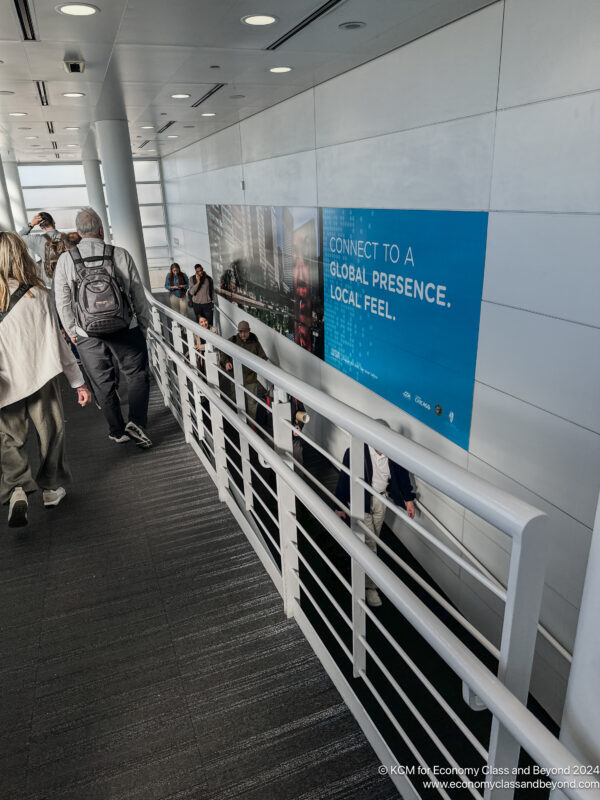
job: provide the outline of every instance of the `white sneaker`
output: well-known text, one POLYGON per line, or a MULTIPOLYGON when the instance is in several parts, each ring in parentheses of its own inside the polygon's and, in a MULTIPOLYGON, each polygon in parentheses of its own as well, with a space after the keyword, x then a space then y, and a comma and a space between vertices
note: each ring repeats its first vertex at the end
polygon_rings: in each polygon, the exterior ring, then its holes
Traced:
POLYGON ((125 443, 131 441, 130 437, 125 434, 118 436, 111 435, 109 434, 108 438, 112 441, 121 444, 121 443, 125 443))
POLYGON ((53 507, 57 506, 66 495, 66 491, 63 487, 59 487, 54 490, 43 490, 43 502, 45 507, 53 507))
POLYGON ((372 588, 368 588, 366 591, 366 599, 367 605, 374 608, 382 606, 382 601, 377 589, 372 588))
POLYGON ((27 496, 22 487, 16 487, 13 491, 9 500, 8 523, 8 527, 21 527, 28 524, 27 514, 28 508, 28 503, 27 496))
POLYGON ((143 429, 131 421, 129 421, 125 427, 125 431, 136 443, 140 447, 145 449, 152 446, 152 442, 143 430, 143 429))

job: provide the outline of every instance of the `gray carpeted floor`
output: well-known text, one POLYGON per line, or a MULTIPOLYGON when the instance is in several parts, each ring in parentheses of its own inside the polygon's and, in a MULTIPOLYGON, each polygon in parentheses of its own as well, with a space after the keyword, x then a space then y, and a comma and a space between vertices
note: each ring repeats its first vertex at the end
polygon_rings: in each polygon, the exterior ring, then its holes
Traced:
POLYGON ((295 624, 283 616, 281 599, 210 481, 153 387, 149 431, 156 445, 150 452, 109 442, 101 414, 94 408, 78 409, 71 392, 64 393, 73 481, 63 505, 54 510, 43 510, 39 493, 30 498, 30 527, 18 530, 6 528, 4 507, 0 527, 0 797, 7 800, 165 800, 242 798, 252 800, 390 800, 398 796, 389 779, 380 777, 375 755, 295 624))

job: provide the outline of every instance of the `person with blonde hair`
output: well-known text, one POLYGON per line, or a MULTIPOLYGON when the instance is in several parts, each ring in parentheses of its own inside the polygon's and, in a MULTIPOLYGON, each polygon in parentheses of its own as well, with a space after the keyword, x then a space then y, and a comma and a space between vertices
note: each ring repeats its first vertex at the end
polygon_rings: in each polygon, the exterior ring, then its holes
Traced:
POLYGON ((57 506, 66 495, 64 485, 70 478, 65 449, 64 415, 58 377, 63 371, 72 388, 76 389, 79 405, 84 406, 91 402, 91 393, 61 331, 52 299, 40 276, 24 241, 15 233, 0 232, 0 503, 9 504, 8 523, 12 528, 27 524, 28 495, 39 487, 42 491, 44 507, 57 506), (37 432, 40 461, 35 480, 32 475, 25 446, 31 420, 37 432))

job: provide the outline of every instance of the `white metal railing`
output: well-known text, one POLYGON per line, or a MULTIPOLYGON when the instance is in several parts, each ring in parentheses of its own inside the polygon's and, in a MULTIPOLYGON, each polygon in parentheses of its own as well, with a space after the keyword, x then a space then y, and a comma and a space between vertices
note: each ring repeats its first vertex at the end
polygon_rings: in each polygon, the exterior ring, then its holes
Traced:
MULTIPOLYGON (((152 327, 148 338, 152 367, 166 403, 181 423, 187 441, 195 450, 256 551, 283 598, 285 612, 296 619, 405 798, 419 797, 422 780, 396 763, 393 749, 358 697, 355 680, 366 689, 423 772, 415 774, 430 776, 433 765, 428 763, 371 674, 375 666, 440 755, 452 778, 462 783, 472 796, 496 800, 514 797, 512 781, 526 779, 517 771, 520 747, 554 776, 571 773, 576 760, 526 708, 544 579, 544 514, 378 423, 354 409, 176 313, 147 293, 152 311, 152 327), (378 547, 476 642, 498 661, 497 676, 365 543, 364 494, 373 490, 363 479, 365 442, 371 444, 394 461, 513 538, 506 590, 463 553, 455 551, 386 499, 387 508, 486 589, 506 604, 499 646, 490 641, 387 543, 378 540, 378 547), (464 719, 470 717, 440 692, 424 668, 413 660, 365 601, 366 574, 463 683, 463 698, 472 710, 488 709, 492 715, 488 750, 464 719), (339 503, 328 487, 314 477, 294 455, 294 429, 290 421, 290 397, 301 399, 308 409, 344 433, 351 453, 348 470, 305 430, 298 434, 337 470, 346 469, 350 480, 350 517, 352 534, 330 505, 339 503), (476 773, 466 771, 423 714, 414 705, 370 639, 376 628, 480 759, 476 773), (350 559, 351 573, 348 581, 297 516, 299 501, 350 559), (243 364, 273 385, 273 403, 250 393, 241 380, 243 364), (337 656, 326 647, 306 611, 306 601, 334 642, 337 656), (254 400, 263 417, 262 427, 246 411, 247 396, 254 400), (233 362, 233 374, 220 368, 219 351, 233 362), (266 479, 257 457, 272 470, 274 482, 266 479), (329 570, 335 589, 319 573, 321 563, 329 570), (202 339, 204 351, 194 350, 194 334, 202 339)), ((563 788, 570 798, 600 798, 598 789, 574 785, 563 788)), ((452 797, 443 786, 437 788, 441 797, 452 797)))

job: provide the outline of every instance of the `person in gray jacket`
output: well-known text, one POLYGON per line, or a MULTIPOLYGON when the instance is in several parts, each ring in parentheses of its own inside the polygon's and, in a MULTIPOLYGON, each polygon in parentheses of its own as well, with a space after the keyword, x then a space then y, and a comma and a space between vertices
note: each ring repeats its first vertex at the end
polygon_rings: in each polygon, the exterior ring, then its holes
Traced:
POLYGON ((143 448, 151 447, 152 442, 146 433, 149 393, 148 355, 145 336, 149 323, 149 312, 144 290, 137 269, 129 252, 121 247, 114 247, 110 256, 103 240, 104 234, 100 217, 93 209, 85 207, 76 216, 77 233, 83 238, 77 247, 59 257, 54 278, 54 291, 57 310, 67 335, 77 347, 82 364, 89 379, 96 399, 108 423, 110 440, 122 444, 132 439, 143 448), (129 305, 133 313, 129 325, 111 333, 91 334, 82 328, 77 305, 77 294, 82 284, 76 269, 74 258, 81 258, 85 269, 95 269, 107 264, 105 273, 113 274, 120 286, 124 301, 129 305), (125 424, 117 391, 117 379, 113 358, 118 362, 121 374, 125 376, 128 388, 129 421, 125 424))
POLYGON ((28 226, 25 227, 18 233, 25 241, 30 252, 36 257, 41 259, 41 267, 40 274, 46 285, 50 287, 52 280, 52 276, 47 273, 52 270, 55 264, 51 266, 46 264, 47 258, 47 246, 48 242, 55 244, 61 241, 63 234, 56 229, 53 217, 47 212, 40 212, 34 216, 28 226), (33 231, 38 225, 43 234, 34 234, 33 231))

